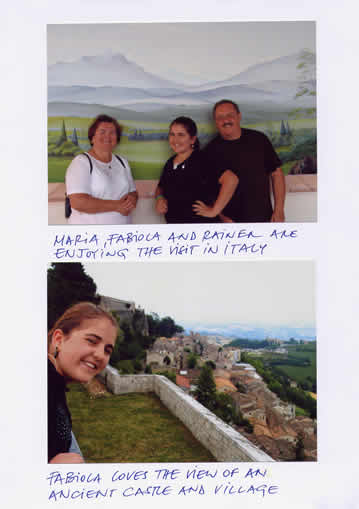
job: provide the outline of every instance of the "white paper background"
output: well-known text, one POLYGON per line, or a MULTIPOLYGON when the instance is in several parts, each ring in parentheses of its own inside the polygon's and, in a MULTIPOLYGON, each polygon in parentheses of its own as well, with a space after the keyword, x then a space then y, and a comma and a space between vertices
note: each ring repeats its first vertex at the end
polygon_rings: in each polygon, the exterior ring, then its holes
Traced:
MULTIPOLYGON (((1 495, 3 507, 46 508, 48 492, 46 477, 51 469, 45 464, 46 450, 45 438, 46 420, 45 396, 46 272, 48 260, 46 125, 46 23, 88 22, 163 21, 288 20, 305 19, 317 21, 319 174, 319 224, 302 226, 302 246, 284 257, 313 256, 317 262, 318 387, 319 399, 319 462, 315 464, 277 464, 270 466, 271 481, 280 486, 280 494, 271 498, 211 497, 173 498, 136 498, 105 500, 101 503, 114 507, 119 505, 161 507, 220 503, 224 508, 243 503, 246 507, 287 508, 359 508, 356 489, 358 468, 357 411, 358 378, 357 359, 358 301, 358 243, 357 239, 358 197, 357 127, 358 123, 357 78, 359 40, 358 29, 358 9, 354 1, 302 1, 296 3, 278 0, 250 2, 234 1, 163 2, 92 0, 32 1, 13 0, 2 4, 0 25, 1 91, 1 143, 2 192, 1 207, 2 229, 2 334, 1 349, 2 415, 0 426, 3 447, 1 457, 1 495)), ((75 500, 55 503, 58 508, 73 503, 80 507, 98 502, 75 500)), ((101 466, 101 472, 113 473, 114 465, 101 466)), ((95 472, 90 464, 82 469, 95 472)))

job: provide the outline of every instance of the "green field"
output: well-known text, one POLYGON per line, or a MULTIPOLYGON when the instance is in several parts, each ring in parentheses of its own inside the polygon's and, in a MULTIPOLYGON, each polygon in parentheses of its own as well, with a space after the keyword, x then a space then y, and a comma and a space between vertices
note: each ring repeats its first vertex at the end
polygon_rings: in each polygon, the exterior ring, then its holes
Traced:
POLYGON ((100 397, 93 397, 80 385, 73 385, 67 396, 69 406, 72 416, 74 432, 86 461, 90 463, 117 463, 182 462, 215 462, 215 458, 197 441, 189 431, 161 402, 158 397, 153 394, 129 394, 116 396, 108 393, 100 397))
MULTIPOLYGON (((170 157, 171 153, 167 140, 144 141, 130 140, 124 135, 116 151, 128 159, 134 179, 158 179, 165 161, 170 157)), ((59 138, 63 121, 65 122, 67 138, 71 138, 75 126, 81 149, 86 152, 90 147, 87 135, 88 127, 92 120, 91 118, 69 117, 64 118, 56 117, 48 117, 48 143, 56 143, 59 138)), ((65 173, 71 158, 60 156, 48 156, 48 182, 64 182, 65 173)), ((129 134, 134 133, 135 129, 142 129, 146 132, 167 132, 169 125, 162 122, 138 122, 124 120, 121 124, 125 133, 129 134)), ((292 130, 301 133, 315 129, 316 119, 295 119, 289 121, 292 130)), ((279 132, 280 126, 279 121, 250 124, 243 126, 263 131, 269 131, 279 132)), ((214 124, 198 123, 199 133, 214 134, 214 124)), ((295 161, 291 161, 283 164, 284 174, 288 174, 295 161)), ((279 155, 290 151, 291 146, 284 146, 276 149, 279 155)))
POLYGON ((288 355, 294 359, 307 359, 310 361, 310 365, 306 366, 293 366, 285 363, 285 356, 278 354, 267 354, 262 358, 272 364, 271 362, 279 359, 284 361, 284 364, 276 365, 274 366, 289 376, 293 380, 299 383, 304 381, 309 376, 316 380, 317 375, 316 364, 316 342, 306 345, 294 345, 288 346, 287 344, 284 348, 288 349, 288 355))

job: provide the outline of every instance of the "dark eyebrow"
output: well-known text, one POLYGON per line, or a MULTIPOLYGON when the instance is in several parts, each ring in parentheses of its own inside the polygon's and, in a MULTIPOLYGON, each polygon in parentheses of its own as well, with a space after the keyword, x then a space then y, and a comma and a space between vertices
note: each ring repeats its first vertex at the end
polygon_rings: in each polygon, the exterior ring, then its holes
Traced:
POLYGON ((102 339, 102 337, 97 335, 98 334, 92 333, 91 332, 86 335, 89 336, 93 337, 98 340, 101 341, 102 339))
MULTIPOLYGON (((92 337, 99 341, 104 341, 102 337, 97 335, 98 334, 93 333, 89 333, 88 332, 87 337, 92 337)), ((114 350, 114 346, 111 344, 109 344, 105 343, 105 348, 106 348, 110 347, 112 351, 114 350)))

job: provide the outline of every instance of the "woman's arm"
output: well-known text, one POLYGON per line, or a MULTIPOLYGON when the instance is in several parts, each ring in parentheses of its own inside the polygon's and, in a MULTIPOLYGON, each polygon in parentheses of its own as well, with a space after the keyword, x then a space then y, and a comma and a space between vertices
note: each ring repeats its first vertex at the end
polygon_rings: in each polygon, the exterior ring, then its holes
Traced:
POLYGON ((163 192, 162 188, 158 185, 156 188, 155 193, 155 198, 156 202, 155 205, 155 209, 158 214, 163 214, 167 213, 168 209, 168 204, 167 199, 163 196, 163 192))
POLYGON ((213 218, 220 214, 229 202, 233 195, 238 185, 239 180, 237 176, 230 170, 225 170, 222 174, 218 181, 220 185, 220 190, 216 200, 213 206, 208 206, 201 201, 197 200, 193 206, 193 209, 196 214, 205 217, 213 218))
POLYGON ((80 454, 74 453, 59 453, 48 462, 51 464, 53 463, 62 464, 85 463, 83 458, 80 454))
POLYGON ((76 193, 69 195, 70 203, 72 208, 84 213, 92 214, 104 212, 119 212, 123 215, 127 215, 135 208, 137 201, 137 192, 133 192, 124 196, 118 200, 109 200, 97 198, 85 193, 76 193))

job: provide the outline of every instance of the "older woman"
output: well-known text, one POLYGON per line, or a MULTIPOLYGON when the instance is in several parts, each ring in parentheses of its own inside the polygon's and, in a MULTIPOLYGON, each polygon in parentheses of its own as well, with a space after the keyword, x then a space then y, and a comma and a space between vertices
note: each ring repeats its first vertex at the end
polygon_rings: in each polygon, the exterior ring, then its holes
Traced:
POLYGON ((113 351, 118 331, 117 323, 112 316, 101 308, 89 302, 82 302, 67 309, 48 333, 48 463, 83 463, 83 459, 73 446, 74 438, 72 431, 71 415, 67 406, 65 393, 67 384, 74 382, 87 383, 97 374, 105 368, 113 351))
POLYGON ((117 121, 113 118, 106 115, 99 115, 89 127, 88 136, 92 148, 86 153, 76 156, 69 166, 66 173, 66 191, 71 207, 71 213, 68 219, 68 224, 127 224, 131 222, 129 215, 136 206, 137 200, 137 194, 128 161, 124 158, 111 153, 120 141, 121 129, 117 121))
POLYGON ((210 163, 199 150, 199 142, 197 136, 197 126, 191 118, 185 117, 178 117, 171 123, 168 137, 170 145, 175 154, 165 164, 155 193, 157 214, 165 214, 167 223, 192 223, 219 222, 218 216, 229 201, 238 183, 238 177, 230 171, 217 172, 221 176, 213 178, 212 173, 209 169, 210 163))

